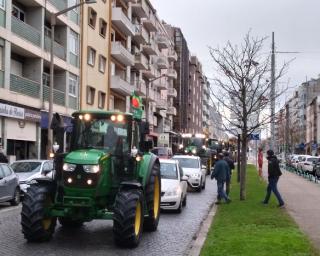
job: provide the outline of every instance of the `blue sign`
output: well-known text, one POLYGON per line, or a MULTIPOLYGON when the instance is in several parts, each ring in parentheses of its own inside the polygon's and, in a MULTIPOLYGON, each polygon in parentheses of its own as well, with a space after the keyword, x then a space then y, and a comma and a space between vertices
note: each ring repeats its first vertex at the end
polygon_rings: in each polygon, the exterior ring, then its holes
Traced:
POLYGON ((260 134, 258 133, 256 134, 250 134, 249 136, 249 140, 260 140, 260 134))

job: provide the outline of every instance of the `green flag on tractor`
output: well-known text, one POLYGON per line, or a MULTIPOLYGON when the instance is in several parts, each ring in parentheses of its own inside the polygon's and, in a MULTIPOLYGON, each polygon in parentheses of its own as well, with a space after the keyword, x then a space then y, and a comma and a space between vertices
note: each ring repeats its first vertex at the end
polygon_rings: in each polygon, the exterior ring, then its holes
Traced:
POLYGON ((139 96, 134 92, 131 97, 131 112, 133 113, 133 117, 136 119, 142 119, 143 110, 143 106, 141 97, 139 96))

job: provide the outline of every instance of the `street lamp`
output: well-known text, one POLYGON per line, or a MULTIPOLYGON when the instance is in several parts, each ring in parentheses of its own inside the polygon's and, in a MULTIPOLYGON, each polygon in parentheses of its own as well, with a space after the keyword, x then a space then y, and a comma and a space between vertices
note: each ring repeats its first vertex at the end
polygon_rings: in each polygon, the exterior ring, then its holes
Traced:
POLYGON ((56 13, 53 13, 51 17, 51 31, 50 52, 50 75, 49 96, 49 104, 48 125, 48 140, 47 138, 48 152, 50 153, 52 149, 52 146, 53 132, 51 129, 51 122, 53 115, 53 100, 54 68, 54 56, 53 52, 54 38, 55 28, 57 17, 74 9, 85 4, 89 4, 96 3, 96 0, 84 0, 79 3, 62 10, 56 13))

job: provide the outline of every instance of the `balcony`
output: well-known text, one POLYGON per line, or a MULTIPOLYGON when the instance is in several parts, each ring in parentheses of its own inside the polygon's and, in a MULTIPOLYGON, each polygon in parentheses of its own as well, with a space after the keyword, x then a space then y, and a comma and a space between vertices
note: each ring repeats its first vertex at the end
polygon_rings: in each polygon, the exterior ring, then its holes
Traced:
POLYGON ((143 54, 139 53, 135 55, 135 68, 138 70, 144 70, 148 69, 148 60, 143 54))
POLYGON ((167 96, 172 98, 176 98, 177 96, 177 90, 174 88, 169 88, 167 92, 167 96))
POLYGON ((178 60, 178 56, 176 52, 174 51, 170 51, 168 55, 169 62, 170 61, 177 61, 178 60))
POLYGON ((41 34, 38 30, 24 22, 12 16, 11 23, 11 31, 16 34, 20 37, 26 40, 39 47, 41 46, 41 34))
POLYGON ((139 96, 144 97, 148 94, 147 93, 146 85, 145 81, 141 80, 139 80, 135 83, 136 87, 136 92, 139 96))
MULTIPOLYGON (((53 103, 61 106, 65 106, 65 92, 55 89, 53 89, 53 103)), ((45 85, 43 87, 43 100, 45 101, 49 101, 49 87, 45 85)))
POLYGON ((135 32, 135 29, 133 24, 132 23, 122 10, 121 8, 117 7, 113 7, 112 10, 112 24, 113 24, 123 33, 128 36, 133 36, 135 32))
POLYGON ((175 107, 171 106, 170 105, 167 109, 166 113, 168 114, 166 115, 171 115, 176 116, 177 115, 177 111, 175 107))
POLYGON ((167 57, 163 55, 159 55, 161 56, 154 56, 155 62, 159 70, 160 69, 168 69, 169 67, 169 63, 167 57))
POLYGON ((149 64, 147 69, 142 71, 143 74, 146 78, 151 79, 155 78, 156 76, 156 74, 154 66, 151 64, 149 64))
POLYGON ((156 108, 159 110, 166 110, 167 108, 167 101, 164 99, 157 99, 156 102, 156 108))
POLYGON ((136 0, 132 2, 132 12, 138 16, 138 17, 142 18, 146 18, 148 17, 148 13, 149 9, 145 1, 146 0, 136 0))
MULTIPOLYGON (((64 47, 58 43, 54 41, 53 48, 54 55, 61 59, 66 60, 66 51, 64 47)), ((44 38, 44 47, 46 51, 50 52, 51 40, 52 39, 46 36, 44 38)))
POLYGON ((57 10, 61 11, 62 10, 67 8, 67 1, 61 0, 49 0, 50 3, 57 8, 57 10))
POLYGON ((118 41, 114 42, 112 42, 111 53, 112 56, 116 59, 123 64, 127 66, 133 66, 135 63, 135 59, 133 55, 118 41))
POLYGON ((154 41, 155 40, 150 39, 147 43, 143 44, 142 49, 142 51, 146 54, 150 56, 153 55, 157 55, 156 45, 154 41))
POLYGON ((177 73, 175 69, 170 68, 169 70, 168 68, 167 75, 168 77, 173 79, 177 79, 177 73))
POLYGON ((149 36, 149 35, 145 28, 141 25, 135 25, 135 33, 133 37, 134 42, 135 41, 139 44, 144 44, 148 42, 149 36))
POLYGON ((164 35, 165 34, 157 33, 156 38, 156 42, 158 45, 159 49, 167 49, 169 47, 169 43, 168 38, 164 35))
POLYGON ((168 86, 168 85, 167 81, 165 77, 161 77, 163 78, 160 78, 154 81, 153 83, 158 90, 167 90, 168 86))
POLYGON ((18 93, 22 94, 38 99, 40 98, 40 83, 29 79, 24 77, 18 76, 14 74, 10 74, 10 90, 18 93))
POLYGON ((151 32, 155 32, 157 31, 156 20, 156 19, 152 12, 150 12, 149 17, 142 19, 143 26, 145 26, 147 30, 151 32))
POLYGON ((119 77, 120 76, 113 75, 111 78, 111 84, 110 88, 116 92, 122 95, 129 96, 134 92, 134 87, 128 82, 119 77))

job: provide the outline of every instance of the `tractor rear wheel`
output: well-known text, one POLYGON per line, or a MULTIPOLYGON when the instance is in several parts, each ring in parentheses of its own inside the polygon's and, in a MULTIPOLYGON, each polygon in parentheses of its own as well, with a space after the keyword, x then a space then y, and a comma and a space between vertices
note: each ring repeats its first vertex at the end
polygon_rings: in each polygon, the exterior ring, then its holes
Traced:
POLYGON ((82 226, 83 225, 83 221, 81 220, 73 220, 69 218, 63 217, 59 217, 58 219, 60 224, 64 227, 69 228, 77 228, 82 226))
POLYGON ((56 217, 51 217, 46 214, 46 209, 50 208, 53 203, 53 198, 51 190, 49 186, 36 184, 37 185, 31 185, 24 197, 22 204, 21 218, 22 230, 25 238, 30 242, 41 242, 50 240, 55 229, 56 223, 56 217))
POLYGON ((146 231, 153 231, 157 230, 160 214, 161 189, 161 183, 160 168, 159 164, 156 163, 153 167, 149 182, 146 187, 146 201, 148 209, 148 215, 149 216, 145 217, 144 223, 144 227, 146 231))
POLYGON ((115 201, 113 220, 113 231, 115 243, 120 246, 133 248, 139 244, 141 237, 143 229, 143 217, 144 213, 143 206, 143 195, 141 191, 137 189, 133 189, 129 190, 121 190, 117 195, 115 201))

